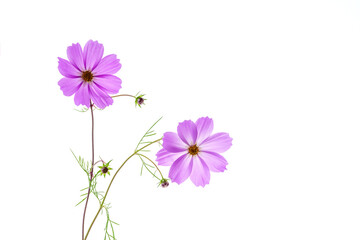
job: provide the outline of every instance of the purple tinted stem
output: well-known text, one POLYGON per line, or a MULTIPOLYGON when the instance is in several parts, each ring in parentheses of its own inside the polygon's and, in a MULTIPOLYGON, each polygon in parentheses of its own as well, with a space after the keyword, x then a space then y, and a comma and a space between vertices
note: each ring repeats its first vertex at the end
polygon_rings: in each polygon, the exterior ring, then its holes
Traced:
POLYGON ((92 163, 91 167, 90 174, 89 186, 86 201, 83 215, 82 228, 82 240, 84 240, 84 232, 85 218, 87 207, 88 202, 90 193, 91 182, 93 177, 94 159, 94 122, 93 109, 93 105, 91 101, 90 102, 90 106, 92 122, 92 163))

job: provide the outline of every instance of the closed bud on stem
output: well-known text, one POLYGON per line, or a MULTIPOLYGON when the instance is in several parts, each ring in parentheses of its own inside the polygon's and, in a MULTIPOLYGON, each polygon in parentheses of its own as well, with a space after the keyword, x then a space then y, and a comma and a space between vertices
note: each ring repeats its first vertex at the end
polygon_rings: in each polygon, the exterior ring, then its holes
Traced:
POLYGON ((162 179, 160 182, 161 187, 165 188, 169 186, 169 183, 167 179, 162 179))
POLYGON ((106 174, 109 170, 107 167, 103 167, 101 170, 102 173, 106 174))
POLYGON ((103 162, 103 165, 101 166, 99 166, 101 172, 101 176, 102 174, 105 178, 106 174, 110 175, 110 170, 111 170, 113 169, 109 167, 109 165, 111 161, 110 161, 107 163, 103 162))
POLYGON ((144 99, 140 97, 140 98, 137 99, 137 101, 138 105, 142 105, 143 104, 145 100, 144 99))
POLYGON ((142 94, 135 97, 135 105, 141 107, 141 105, 145 105, 145 101, 146 99, 144 98, 145 94, 142 94))

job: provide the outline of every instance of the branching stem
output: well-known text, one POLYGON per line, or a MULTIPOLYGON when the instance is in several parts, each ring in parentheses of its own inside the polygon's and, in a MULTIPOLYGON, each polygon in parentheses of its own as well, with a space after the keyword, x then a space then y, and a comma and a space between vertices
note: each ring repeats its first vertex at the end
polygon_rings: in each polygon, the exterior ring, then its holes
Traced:
POLYGON ((86 240, 92 227, 100 212, 104 205, 104 203, 110 188, 115 178, 118 173, 122 168, 126 162, 140 151, 153 144, 162 140, 162 138, 160 138, 148 144, 136 151, 126 159, 118 169, 113 176, 111 180, 104 196, 102 200, 102 202, 97 213, 96 214, 88 230, 84 240, 86 240))
POLYGON ((156 164, 149 158, 146 156, 142 154, 140 154, 138 153, 137 155, 145 158, 149 161, 156 167, 160 174, 162 178, 163 180, 164 178, 160 170, 156 164))
POLYGON ((101 159, 101 160, 98 161, 94 163, 94 166, 100 162, 103 162, 101 163, 106 164, 106 162, 101 159))

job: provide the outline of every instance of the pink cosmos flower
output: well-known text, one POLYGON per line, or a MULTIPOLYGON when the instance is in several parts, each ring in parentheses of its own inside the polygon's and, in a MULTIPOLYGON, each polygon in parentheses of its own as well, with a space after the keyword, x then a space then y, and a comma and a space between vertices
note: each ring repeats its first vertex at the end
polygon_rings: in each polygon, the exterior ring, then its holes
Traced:
POLYGON ((204 187, 210 180, 210 171, 215 172, 223 172, 226 168, 227 162, 224 157, 219 154, 224 152, 230 148, 232 144, 232 139, 228 133, 220 133, 212 134, 213 128, 213 119, 206 117, 202 117, 197 120, 195 124, 191 119, 180 123, 177 128, 177 133, 171 132, 165 132, 163 139, 163 148, 157 154, 157 161, 159 165, 167 166, 171 166, 169 174, 169 178, 174 182, 179 184, 185 181, 190 175, 190 178, 195 185, 204 187))
POLYGON ((114 53, 103 58, 104 46, 96 41, 89 40, 86 44, 83 50, 79 43, 73 44, 67 48, 68 61, 59 57, 59 64, 58 68, 60 72, 64 77, 58 83, 65 96, 70 96, 75 94, 74 100, 76 105, 82 104, 89 108, 91 100, 97 107, 102 109, 112 104, 114 100, 108 95, 118 93, 122 83, 121 79, 113 75, 120 70, 121 64, 114 53))

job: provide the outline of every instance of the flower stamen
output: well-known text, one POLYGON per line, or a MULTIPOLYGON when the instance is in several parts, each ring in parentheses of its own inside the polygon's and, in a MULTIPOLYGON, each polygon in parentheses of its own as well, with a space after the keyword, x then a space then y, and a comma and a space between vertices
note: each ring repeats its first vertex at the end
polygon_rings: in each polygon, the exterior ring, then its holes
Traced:
POLYGON ((91 82, 93 78, 93 73, 92 75, 91 71, 83 71, 82 74, 82 76, 81 76, 83 80, 87 82, 91 82))
POLYGON ((197 155, 199 151, 199 149, 197 145, 193 145, 189 147, 188 150, 189 154, 192 155, 197 155))

